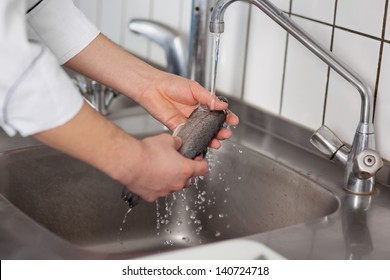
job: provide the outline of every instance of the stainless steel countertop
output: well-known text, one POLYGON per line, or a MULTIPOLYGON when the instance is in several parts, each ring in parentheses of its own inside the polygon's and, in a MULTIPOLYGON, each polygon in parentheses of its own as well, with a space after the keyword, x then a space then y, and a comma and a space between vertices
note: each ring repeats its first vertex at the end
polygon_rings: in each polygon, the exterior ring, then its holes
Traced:
MULTIPOLYGON (((310 222, 268 232, 257 234, 243 238, 261 242, 287 259, 390 259, 390 186, 390 171, 388 162, 378 174, 375 194, 371 196, 359 196, 348 194, 342 189, 343 179, 343 168, 321 157, 311 146, 309 139, 312 131, 298 126, 292 123, 249 106, 241 102, 230 99, 230 107, 240 118, 240 125, 233 130, 233 141, 252 149, 308 177, 322 185, 336 196, 340 203, 340 207, 330 215, 310 222)), ((0 258, 5 259, 113 259, 132 258, 132 255, 114 255, 91 252, 78 247, 64 240, 37 224, 0 195, 0 258)), ((116 123, 127 131, 134 134, 159 132, 163 131, 163 127, 138 107, 131 107, 109 117, 116 123)), ((0 152, 39 144, 34 139, 17 137, 11 138, 0 132, 0 152)))

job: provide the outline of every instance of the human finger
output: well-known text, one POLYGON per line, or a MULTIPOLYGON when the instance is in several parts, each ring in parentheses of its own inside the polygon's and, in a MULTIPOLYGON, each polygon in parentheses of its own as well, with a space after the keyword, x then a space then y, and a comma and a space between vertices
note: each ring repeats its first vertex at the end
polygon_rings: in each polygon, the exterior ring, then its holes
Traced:
POLYGON ((191 85, 193 96, 201 105, 205 105, 211 109, 212 110, 223 110, 227 109, 228 105, 227 103, 220 100, 216 97, 216 95, 211 94, 211 93, 199 84, 195 82, 192 82, 191 85))
POLYGON ((190 178, 197 176, 201 176, 205 175, 208 171, 208 165, 206 161, 204 160, 190 160, 192 163, 192 168, 193 172, 192 173, 189 177, 190 178))
POLYGON ((222 128, 217 134, 215 138, 218 140, 223 140, 231 138, 232 134, 232 131, 228 130, 230 129, 222 128))
POLYGON ((221 144, 219 140, 218 139, 214 139, 210 142, 209 147, 210 147, 214 149, 219 149, 221 146, 221 144))
POLYGON ((232 111, 228 110, 227 109, 226 122, 227 124, 233 126, 237 126, 239 122, 239 120, 238 116, 233 113, 232 111))

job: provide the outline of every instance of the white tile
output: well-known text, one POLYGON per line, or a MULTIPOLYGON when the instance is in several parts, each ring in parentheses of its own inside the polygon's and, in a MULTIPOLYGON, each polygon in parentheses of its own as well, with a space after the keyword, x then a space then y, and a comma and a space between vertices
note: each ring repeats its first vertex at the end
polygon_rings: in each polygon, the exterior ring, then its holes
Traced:
POLYGON ((335 4, 335 0, 309 0, 311 1, 303 0, 294 0, 292 3, 292 13, 313 19, 332 24, 333 22, 335 4))
POLYGON ((385 37, 386 40, 390 40, 390 5, 388 5, 387 16, 386 24, 385 37))
POLYGON ((125 13, 124 20, 126 23, 124 34, 124 41, 123 45, 126 49, 139 56, 144 58, 148 58, 149 48, 149 43, 147 39, 139 35, 137 35, 128 30, 127 26, 131 19, 150 19, 150 13, 151 5, 150 0, 134 1, 128 1, 124 0, 125 6, 124 4, 125 13))
MULTIPOLYGON (((164 24, 178 31, 181 17, 181 9, 180 0, 163 0, 165 1, 154 0, 152 6, 152 19, 156 21, 164 24)), ((162 66, 166 66, 166 56, 162 48, 156 44, 152 43, 151 48, 149 59, 154 62, 162 66)))
POLYGON ((102 0, 101 4, 101 8, 100 21, 101 26, 100 26, 102 33, 115 42, 120 44, 121 38, 121 31, 123 27, 122 24, 122 0, 102 0))
POLYGON ((246 3, 239 2, 232 4, 233 9, 231 8, 227 10, 224 17, 225 25, 225 31, 221 36, 220 52, 216 86, 217 90, 233 96, 240 97, 242 88, 243 78, 243 74, 245 62, 246 38, 249 9, 249 5, 246 3))
POLYGON ((272 3, 277 7, 282 10, 286 12, 288 12, 290 8, 290 0, 271 0, 272 3))
POLYGON ((192 6, 192 0, 181 0, 180 4, 181 6, 180 13, 180 17, 179 22, 178 31, 186 37, 184 38, 188 38, 188 35, 190 31, 191 22, 192 6))
POLYGON ((374 123, 376 131, 376 138, 377 148, 383 158, 390 160, 390 98, 390 79, 388 78, 390 75, 390 45, 385 43, 383 52, 381 72, 380 75, 379 88, 377 96, 375 115, 374 123))
POLYGON ((286 32, 274 22, 264 14, 258 11, 256 7, 251 7, 251 17, 248 44, 248 50, 246 68, 244 100, 256 106, 276 114, 279 113, 283 73, 286 42, 286 32))
POLYGON ((100 28, 100 24, 98 18, 98 5, 100 5, 100 1, 92 0, 77 0, 79 1, 74 1, 75 4, 94 24, 100 28))
MULTIPOLYGON (((355 88, 333 71, 331 71, 329 83, 329 89, 326 108, 325 123, 328 126, 345 142, 352 143, 353 138, 355 131, 360 119, 360 110, 361 102, 360 95, 355 88)), ((365 80, 369 87, 373 88, 375 84, 380 43, 375 40, 348 32, 336 29, 335 32, 333 52, 340 58, 365 80)))
POLYGON ((343 0, 338 2, 336 20, 336 25, 357 31, 372 35, 377 37, 381 36, 382 29, 382 25, 384 14, 385 0, 343 0))
MULTIPOLYGON (((313 54, 294 38, 290 37, 288 44, 288 49, 286 65, 285 80, 282 105, 282 116, 314 130, 318 128, 322 125, 324 102, 326 89, 328 66, 313 54)), ((292 17, 292 19, 326 48, 330 49, 331 35, 332 30, 331 27, 308 20, 292 17)))

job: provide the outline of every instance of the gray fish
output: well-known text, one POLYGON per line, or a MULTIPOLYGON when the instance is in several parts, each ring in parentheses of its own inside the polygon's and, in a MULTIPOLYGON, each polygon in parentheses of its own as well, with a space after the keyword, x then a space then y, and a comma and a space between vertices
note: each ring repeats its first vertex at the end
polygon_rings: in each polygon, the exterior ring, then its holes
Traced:
POLYGON ((214 111, 204 107, 200 106, 194 110, 187 121, 183 126, 178 129, 178 132, 174 134, 182 139, 182 145, 179 150, 179 151, 184 157, 192 159, 200 155, 205 156, 208 147, 210 143, 215 137, 219 131, 222 127, 226 119, 226 112, 222 111, 214 111))
MULTIPOLYGON (((180 137, 182 140, 182 145, 178 151, 186 158, 193 159, 199 155, 206 156, 208 146, 213 139, 214 139, 218 132, 222 127, 226 119, 226 111, 216 111, 200 106, 189 116, 189 117, 186 123, 176 129, 173 135, 180 137)), ((124 188, 122 192, 122 198, 129 206, 131 208, 137 205, 139 201, 139 197, 124 188)))

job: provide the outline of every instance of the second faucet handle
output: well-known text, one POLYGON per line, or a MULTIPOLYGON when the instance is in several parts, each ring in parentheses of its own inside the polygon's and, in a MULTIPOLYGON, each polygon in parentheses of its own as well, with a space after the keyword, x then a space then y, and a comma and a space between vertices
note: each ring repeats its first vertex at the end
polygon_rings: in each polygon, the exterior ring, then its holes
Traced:
POLYGON ((330 160, 334 160, 339 162, 345 165, 347 161, 348 157, 349 149, 345 145, 327 126, 323 125, 318 130, 314 132, 310 139, 310 142, 323 154, 330 160))
POLYGON ((356 176, 361 179, 367 179, 374 176, 378 170, 382 168, 383 166, 383 161, 379 154, 375 151, 371 149, 365 149, 357 155, 354 161, 354 170, 353 170, 356 176))

